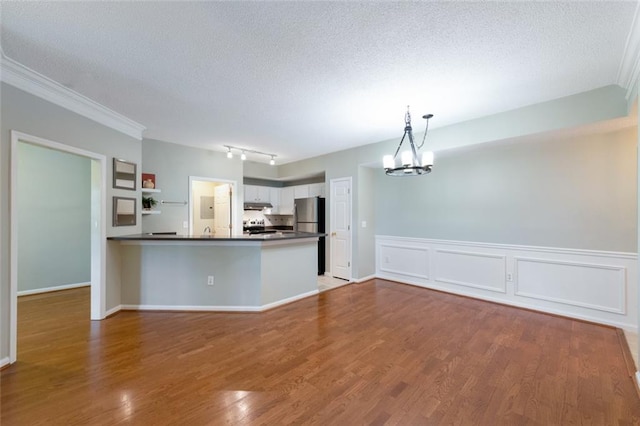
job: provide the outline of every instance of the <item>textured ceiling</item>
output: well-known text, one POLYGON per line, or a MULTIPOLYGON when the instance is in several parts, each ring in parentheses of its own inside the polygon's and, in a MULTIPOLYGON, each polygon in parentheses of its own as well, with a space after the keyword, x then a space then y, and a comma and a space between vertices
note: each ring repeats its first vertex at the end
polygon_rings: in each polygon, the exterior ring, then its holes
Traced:
POLYGON ((636 9, 636 2, 145 2, 1 2, 2 49, 8 57, 146 126, 144 137, 220 150, 225 143, 278 154, 279 164, 401 136, 405 106, 409 103, 416 118, 427 112, 436 114, 430 125, 437 127, 576 93, 615 83, 636 9))

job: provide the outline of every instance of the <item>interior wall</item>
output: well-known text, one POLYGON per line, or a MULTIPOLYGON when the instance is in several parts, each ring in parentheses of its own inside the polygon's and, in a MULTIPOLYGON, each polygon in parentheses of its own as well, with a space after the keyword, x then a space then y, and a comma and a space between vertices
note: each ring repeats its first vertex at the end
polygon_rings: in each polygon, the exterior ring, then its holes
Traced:
POLYGON ((362 278, 371 276, 375 274, 375 240, 376 218, 375 206, 376 186, 375 187, 376 175, 381 174, 380 170, 368 167, 360 167, 359 172, 357 205, 358 203, 358 218, 354 227, 357 231, 359 248, 358 253, 357 271, 354 276, 362 278))
MULTIPOLYGON (((141 148, 140 141, 37 97, 2 82, 0 89, 0 159, 1 163, 0 190, 0 233, 2 237, 1 243, 0 292, 0 360, 9 356, 9 334, 10 280, 9 261, 11 257, 9 242, 10 229, 9 204, 11 129, 103 155, 107 156, 107 180, 112 176, 112 157, 122 158, 140 164, 141 156, 141 148)), ((120 305, 120 275, 114 271, 118 264, 119 253, 118 247, 108 245, 107 253, 106 288, 106 309, 111 309, 120 305)), ((140 216, 136 227, 112 227, 112 196, 116 195, 140 198, 140 191, 114 190, 107 181, 107 209, 106 213, 107 236, 140 233, 140 216)), ((59 247, 64 247, 64 242, 60 241, 59 247)))
POLYGON ((25 143, 18 143, 18 186, 17 190, 19 238, 18 243, 18 292, 53 288, 68 285, 91 283, 91 239, 90 230, 91 208, 91 160, 86 158, 25 143), (64 242, 64 250, 60 249, 60 242, 64 242))
MULTIPOLYGON (((224 152, 216 152, 157 140, 143 139, 142 146, 143 167, 145 172, 156 174, 156 187, 162 191, 157 197, 160 200, 183 202, 189 201, 189 177, 194 176, 223 181, 235 181, 236 203, 233 207, 234 221, 234 233, 242 234, 243 190, 242 186, 243 178, 243 163, 237 156, 229 160, 224 152)), ((187 204, 159 204, 155 208, 162 213, 155 215, 148 215, 143 218, 143 232, 176 232, 180 234, 185 234, 189 231, 183 227, 183 223, 189 221, 189 212, 187 204)))
POLYGON ((443 153, 437 156, 434 171, 424 178, 405 178, 393 179, 380 174, 376 178, 376 234, 383 235, 565 248, 628 252, 635 253, 637 249, 636 227, 637 209, 636 151, 637 127, 614 132, 562 139, 543 137, 525 142, 486 144, 443 153))

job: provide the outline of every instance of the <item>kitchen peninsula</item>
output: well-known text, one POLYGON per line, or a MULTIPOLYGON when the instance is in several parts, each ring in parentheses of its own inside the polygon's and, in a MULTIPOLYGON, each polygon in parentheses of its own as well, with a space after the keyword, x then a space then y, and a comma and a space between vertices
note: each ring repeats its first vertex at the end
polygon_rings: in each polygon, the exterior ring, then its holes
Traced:
POLYGON ((306 297, 317 294, 317 239, 325 234, 286 232, 282 233, 233 236, 229 237, 139 234, 107 238, 120 243, 122 309, 141 310, 241 311, 261 311, 306 297))

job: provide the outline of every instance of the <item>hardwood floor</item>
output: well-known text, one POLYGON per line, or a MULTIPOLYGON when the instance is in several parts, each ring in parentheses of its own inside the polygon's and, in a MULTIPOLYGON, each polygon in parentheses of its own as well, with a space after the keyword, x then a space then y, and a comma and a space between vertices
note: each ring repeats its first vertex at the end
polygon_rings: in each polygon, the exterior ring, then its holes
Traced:
POLYGON ((615 329, 375 279, 367 283, 347 285, 264 313, 242 314, 143 312, 122 312, 102 322, 89 322, 89 290, 85 288, 19 299, 19 362, 1 372, 1 425, 74 424, 92 425, 128 423, 141 425, 294 424, 344 425, 370 424, 427 425, 451 424, 494 425, 566 425, 571 424, 640 425, 640 402, 626 368, 615 329))

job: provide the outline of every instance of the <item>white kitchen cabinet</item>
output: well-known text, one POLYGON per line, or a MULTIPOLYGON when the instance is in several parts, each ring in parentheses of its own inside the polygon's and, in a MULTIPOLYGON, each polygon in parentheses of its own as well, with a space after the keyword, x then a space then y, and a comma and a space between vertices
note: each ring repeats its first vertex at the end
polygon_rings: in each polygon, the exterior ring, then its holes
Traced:
POLYGON ((271 188, 262 186, 250 185, 244 185, 244 202, 261 202, 263 203, 270 202, 270 192, 271 188))
POLYGON ((274 187, 268 189, 270 189, 270 202, 273 206, 271 210, 272 214, 279 214, 280 204, 280 188, 272 188, 274 187))
POLYGON ((325 197, 325 184, 323 183, 316 183, 312 184, 309 184, 309 197, 325 197))
POLYGON ((279 206, 278 213, 284 215, 292 215, 294 208, 294 187, 284 187, 280 189, 280 193, 279 206))
POLYGON ((293 186, 294 192, 294 199, 307 198, 310 196, 309 193, 309 185, 296 185, 298 186, 293 186))

